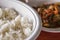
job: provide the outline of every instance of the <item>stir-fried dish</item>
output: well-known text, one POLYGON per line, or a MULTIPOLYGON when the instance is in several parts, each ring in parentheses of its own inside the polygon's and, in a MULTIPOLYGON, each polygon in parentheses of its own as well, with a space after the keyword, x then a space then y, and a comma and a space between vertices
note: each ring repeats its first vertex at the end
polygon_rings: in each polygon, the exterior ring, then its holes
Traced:
POLYGON ((39 7, 35 8, 41 16, 42 20, 42 23, 43 27, 52 28, 56 28, 60 27, 60 5, 54 4, 49 4, 47 5, 43 5, 39 7))

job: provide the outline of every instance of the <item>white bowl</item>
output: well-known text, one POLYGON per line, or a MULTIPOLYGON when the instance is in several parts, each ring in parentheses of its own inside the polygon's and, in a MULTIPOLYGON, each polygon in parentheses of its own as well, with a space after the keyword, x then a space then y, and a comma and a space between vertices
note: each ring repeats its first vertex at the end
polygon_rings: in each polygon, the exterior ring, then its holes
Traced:
POLYGON ((5 7, 10 8, 14 8, 17 12, 23 16, 27 16, 28 18, 33 20, 33 31, 31 35, 27 38, 25 39, 28 40, 35 40, 39 34, 41 30, 42 25, 41 24, 41 18, 39 19, 37 12, 32 9, 32 8, 20 1, 16 1, 8 0, 0 0, 0 7, 4 7, 3 8, 5 7), (40 20, 40 21, 39 22, 39 20, 40 20))
MULTIPOLYGON (((60 28, 50 28, 42 27, 42 30, 48 32, 56 33, 60 33, 60 28)), ((47 0, 49 1, 45 0, 42 0, 42 4, 50 4, 58 2, 60 2, 60 0, 47 0)))

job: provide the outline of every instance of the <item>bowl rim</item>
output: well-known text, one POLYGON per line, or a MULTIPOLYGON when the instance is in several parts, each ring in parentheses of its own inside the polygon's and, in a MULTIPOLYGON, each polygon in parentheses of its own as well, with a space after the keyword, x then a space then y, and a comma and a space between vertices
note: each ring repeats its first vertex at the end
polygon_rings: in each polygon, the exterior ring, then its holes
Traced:
POLYGON ((60 28, 50 28, 42 27, 42 31, 53 33, 60 33, 60 31, 59 31, 55 29, 60 29, 60 28))

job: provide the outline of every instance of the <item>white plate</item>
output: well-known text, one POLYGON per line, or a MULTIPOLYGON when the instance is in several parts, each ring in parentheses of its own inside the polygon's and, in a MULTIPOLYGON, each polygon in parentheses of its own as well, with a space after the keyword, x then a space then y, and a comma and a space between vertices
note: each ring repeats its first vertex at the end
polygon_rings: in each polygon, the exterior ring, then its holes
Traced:
POLYGON ((25 16, 32 20, 33 20, 33 31, 31 35, 27 38, 25 39, 28 40, 35 40, 39 34, 41 30, 41 26, 42 28, 41 23, 41 17, 39 22, 39 18, 37 12, 32 9, 32 8, 25 4, 20 1, 21 2, 17 1, 5 0, 0 0, 0 7, 1 7, 5 8, 3 7, 13 8, 20 14, 23 16, 25 16))
POLYGON ((60 28, 50 28, 42 27, 42 30, 48 32, 56 33, 60 33, 60 28))
MULTIPOLYGON (((48 32, 56 33, 60 33, 60 28, 50 28, 42 27, 42 30, 48 32)), ((49 4, 60 2, 60 0, 49 0, 44 3, 49 4)))

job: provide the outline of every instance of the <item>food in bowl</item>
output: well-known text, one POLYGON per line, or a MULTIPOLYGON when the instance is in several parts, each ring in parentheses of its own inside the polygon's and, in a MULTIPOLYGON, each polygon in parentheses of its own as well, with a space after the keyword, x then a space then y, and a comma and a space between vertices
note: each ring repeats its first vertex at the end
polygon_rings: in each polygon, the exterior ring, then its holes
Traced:
POLYGON ((38 12, 41 16, 42 20, 42 26, 48 28, 59 28, 60 26, 60 5, 56 4, 58 3, 54 3, 52 4, 43 4, 42 6, 38 7, 34 7, 38 12))
POLYGON ((17 11, 12 8, 0 8, 0 40, 23 40, 29 36, 30 36, 30 35, 32 32, 33 23, 30 19, 25 16, 21 16, 17 11))

